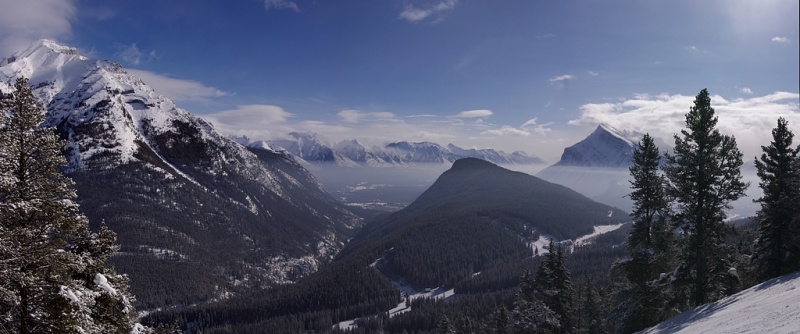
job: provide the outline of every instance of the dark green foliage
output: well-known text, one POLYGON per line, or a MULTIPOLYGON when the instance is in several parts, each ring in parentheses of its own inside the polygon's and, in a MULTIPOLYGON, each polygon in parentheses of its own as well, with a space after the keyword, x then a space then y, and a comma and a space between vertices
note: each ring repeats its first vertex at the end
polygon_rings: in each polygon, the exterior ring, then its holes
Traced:
POLYGON ((556 246, 551 240, 545 259, 540 264, 534 278, 527 272, 523 275, 515 302, 513 311, 514 331, 518 333, 536 332, 541 333, 575 333, 574 297, 575 293, 572 286, 571 276, 565 265, 565 254, 561 245, 556 246))
POLYGON ((60 172, 67 163, 60 152, 66 143, 58 139, 53 128, 39 127, 45 117, 25 79, 21 78, 14 84, 15 91, 0 102, 0 260, 0 329, 17 333, 70 333, 82 331, 93 333, 129 333, 132 326, 134 311, 131 305, 133 298, 127 292, 127 277, 117 274, 106 262, 117 250, 115 234, 102 223, 97 233, 91 232, 87 219, 74 201, 76 196, 72 181, 60 172))
POLYGON ((769 146, 762 146, 763 153, 760 159, 756 158, 755 163, 761 181, 759 185, 763 191, 763 197, 754 200, 762 205, 757 217, 759 224, 759 235, 752 261, 758 272, 758 276, 762 281, 800 270, 800 231, 797 226, 800 215, 800 171, 798 167, 798 155, 800 147, 792 148, 792 142, 794 135, 788 128, 788 122, 783 118, 779 118, 777 127, 772 130, 772 141, 769 146))
POLYGON ((743 196, 748 184, 742 181, 740 170, 742 163, 742 156, 733 137, 721 135, 716 128, 717 119, 707 90, 703 89, 696 97, 694 105, 686 115, 686 129, 681 130, 682 136, 675 135, 674 153, 667 155, 667 164, 664 169, 668 180, 667 194, 674 199, 674 223, 681 231, 683 236, 680 241, 681 249, 675 283, 683 290, 675 295, 684 299, 681 304, 698 306, 721 297, 724 293, 727 273, 732 263, 728 256, 733 251, 725 242, 725 209, 729 208, 729 203, 743 196))
POLYGON ((660 155, 658 150, 649 134, 645 134, 633 154, 633 164, 629 169, 632 177, 630 197, 633 201, 633 225, 627 240, 628 258, 617 262, 612 272, 618 291, 616 295, 616 305, 611 314, 610 323, 615 332, 628 333, 637 331, 656 324, 666 318, 670 291, 668 281, 663 275, 668 275, 675 265, 674 256, 675 240, 673 231, 668 225, 668 199, 664 188, 665 182, 664 177, 659 173, 660 155))

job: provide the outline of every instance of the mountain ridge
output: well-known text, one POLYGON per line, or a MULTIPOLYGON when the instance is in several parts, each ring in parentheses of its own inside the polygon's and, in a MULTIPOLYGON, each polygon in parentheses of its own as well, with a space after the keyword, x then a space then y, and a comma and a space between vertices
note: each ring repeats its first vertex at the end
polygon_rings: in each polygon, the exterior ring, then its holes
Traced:
MULTIPOLYGON (((501 150, 487 149, 464 149, 452 144, 444 146, 431 142, 412 142, 404 141, 392 142, 385 145, 368 147, 355 139, 346 139, 332 145, 323 137, 316 133, 291 132, 284 138, 265 141, 270 147, 279 150, 283 150, 310 163, 323 165, 328 164, 343 167, 381 167, 412 166, 420 164, 450 164, 459 159, 471 157, 478 158, 500 164, 542 164, 546 162, 535 155, 529 155, 522 151, 515 151, 510 154, 501 150)), ((255 145, 264 141, 252 141, 246 137, 234 137, 240 143, 246 146, 255 145)))
POLYGON ((0 61, 0 91, 8 92, 13 81, 20 76, 29 77, 34 93, 47 111, 44 126, 53 126, 67 142, 65 153, 68 159, 67 174, 76 181, 81 208, 95 226, 104 220, 117 234, 122 249, 112 260, 119 271, 131 275, 131 289, 143 307, 150 308, 199 302, 270 285, 296 281, 330 260, 364 222, 324 191, 314 177, 290 156, 265 146, 246 148, 220 133, 209 123, 180 108, 114 62, 90 59, 78 54, 77 50, 48 40, 40 40, 28 48, 0 61))

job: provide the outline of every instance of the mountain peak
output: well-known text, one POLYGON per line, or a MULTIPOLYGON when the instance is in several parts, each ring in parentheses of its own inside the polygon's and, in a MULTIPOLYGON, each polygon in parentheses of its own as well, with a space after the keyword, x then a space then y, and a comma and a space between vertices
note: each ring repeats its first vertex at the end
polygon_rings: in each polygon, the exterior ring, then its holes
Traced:
POLYGON ((464 158, 456 160, 453 164, 451 170, 478 170, 498 167, 498 166, 490 162, 481 159, 475 158, 464 158))

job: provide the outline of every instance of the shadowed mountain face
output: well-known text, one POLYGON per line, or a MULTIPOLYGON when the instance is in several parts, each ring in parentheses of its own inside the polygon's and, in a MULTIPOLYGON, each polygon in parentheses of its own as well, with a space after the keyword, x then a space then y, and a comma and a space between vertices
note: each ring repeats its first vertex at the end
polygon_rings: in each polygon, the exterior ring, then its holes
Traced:
POLYGON ((406 208, 368 225, 362 231, 342 252, 342 257, 358 252, 362 249, 379 249, 389 252, 386 265, 415 284, 426 285, 453 284, 475 273, 504 261, 515 261, 532 255, 527 243, 540 234, 559 239, 570 239, 593 232, 593 226, 627 221, 627 216, 623 211, 595 202, 565 187, 551 183, 523 173, 511 171, 479 159, 467 158, 456 161, 450 169, 442 174, 433 185, 406 208), (450 268, 450 270, 439 270, 440 276, 426 274, 438 270, 434 268, 450 268))
POLYGON ((132 291, 144 307, 188 304, 278 283, 291 282, 316 270, 320 264, 328 262, 361 225, 361 220, 323 191, 312 176, 288 155, 261 148, 247 149, 216 131, 212 125, 183 110, 113 62, 92 60, 78 54, 74 49, 43 40, 0 62, 0 90, 8 92, 11 83, 19 76, 28 77, 36 95, 47 110, 46 125, 55 127, 68 142, 65 152, 69 162, 68 173, 77 183, 78 201, 94 226, 104 220, 118 235, 121 252, 112 259, 119 272, 130 274, 132 291))

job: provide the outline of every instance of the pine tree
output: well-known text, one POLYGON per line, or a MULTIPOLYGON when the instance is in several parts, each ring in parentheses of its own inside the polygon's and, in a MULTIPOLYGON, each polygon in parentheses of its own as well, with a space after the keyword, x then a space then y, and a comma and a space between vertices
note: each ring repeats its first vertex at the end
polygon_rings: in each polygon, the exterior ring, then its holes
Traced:
POLYGON ((724 223, 725 215, 724 210, 730 208, 729 203, 743 196, 748 184, 742 181, 740 170, 742 163, 742 155, 738 148, 734 137, 721 135, 716 128, 717 120, 707 89, 703 89, 696 97, 694 104, 686 115, 686 129, 681 131, 682 136, 675 135, 674 154, 667 154, 667 164, 664 170, 668 179, 667 192, 674 200, 675 212, 673 217, 675 225, 682 230, 680 262, 676 275, 676 285, 683 290, 689 305, 698 306, 721 297, 725 289, 723 283, 731 267, 731 262, 727 255, 732 251, 725 243, 724 235, 727 227, 724 223))
POLYGON ((558 317, 537 295, 537 288, 533 278, 529 271, 525 271, 521 279, 519 290, 516 296, 512 313, 512 328, 514 333, 553 333, 552 329, 558 326, 558 317))
POLYGON ((763 153, 760 159, 756 158, 755 163, 760 181, 759 185, 763 191, 763 197, 753 200, 761 204, 761 208, 757 216, 759 227, 759 235, 752 260, 760 279, 764 280, 800 270, 800 243, 798 239, 798 231, 795 225, 800 214, 800 206, 798 202, 800 198, 800 169, 797 169, 798 153, 800 153, 800 146, 793 148, 792 143, 794 135, 788 128, 788 122, 783 118, 779 118, 777 127, 772 130, 773 139, 769 146, 762 146, 763 153))
POLYGON ((508 331, 510 321, 509 319, 508 312, 505 306, 501 306, 499 310, 496 312, 494 324, 494 332, 497 334, 509 334, 509 329, 508 331))
POLYGON ((77 332, 100 333, 127 333, 131 330, 133 313, 131 296, 127 293, 127 279, 106 265, 106 260, 117 250, 114 233, 102 225, 98 233, 93 233, 89 230, 87 218, 79 212, 72 181, 59 171, 67 162, 60 153, 66 142, 58 139, 53 129, 41 127, 44 115, 25 79, 18 79, 14 86, 14 91, 0 102, 0 206, 0 298, 0 328, 18 333, 70 333, 77 332))
POLYGON ((633 201, 633 226, 627 240, 629 258, 616 263, 612 273, 622 272, 618 275, 620 290, 617 294, 617 304, 612 313, 614 327, 616 332, 633 332, 653 325, 665 319, 668 295, 667 286, 658 282, 662 273, 670 272, 674 264, 673 250, 674 236, 666 221, 668 214, 668 200, 664 186, 666 182, 664 178, 659 172, 661 157, 652 137, 645 134, 633 153, 633 164, 629 169, 632 177, 630 197, 633 201))
POLYGON ((548 253, 540 264, 534 279, 527 270, 521 279, 520 286, 515 302, 515 307, 512 313, 514 333, 571 333, 575 332, 574 309, 574 292, 569 271, 565 267, 565 257, 563 249, 559 244, 557 248, 551 239, 548 253))
POLYGON ((436 328, 435 333, 440 334, 451 334, 456 333, 456 332, 447 316, 442 316, 442 317, 437 324, 436 328))

